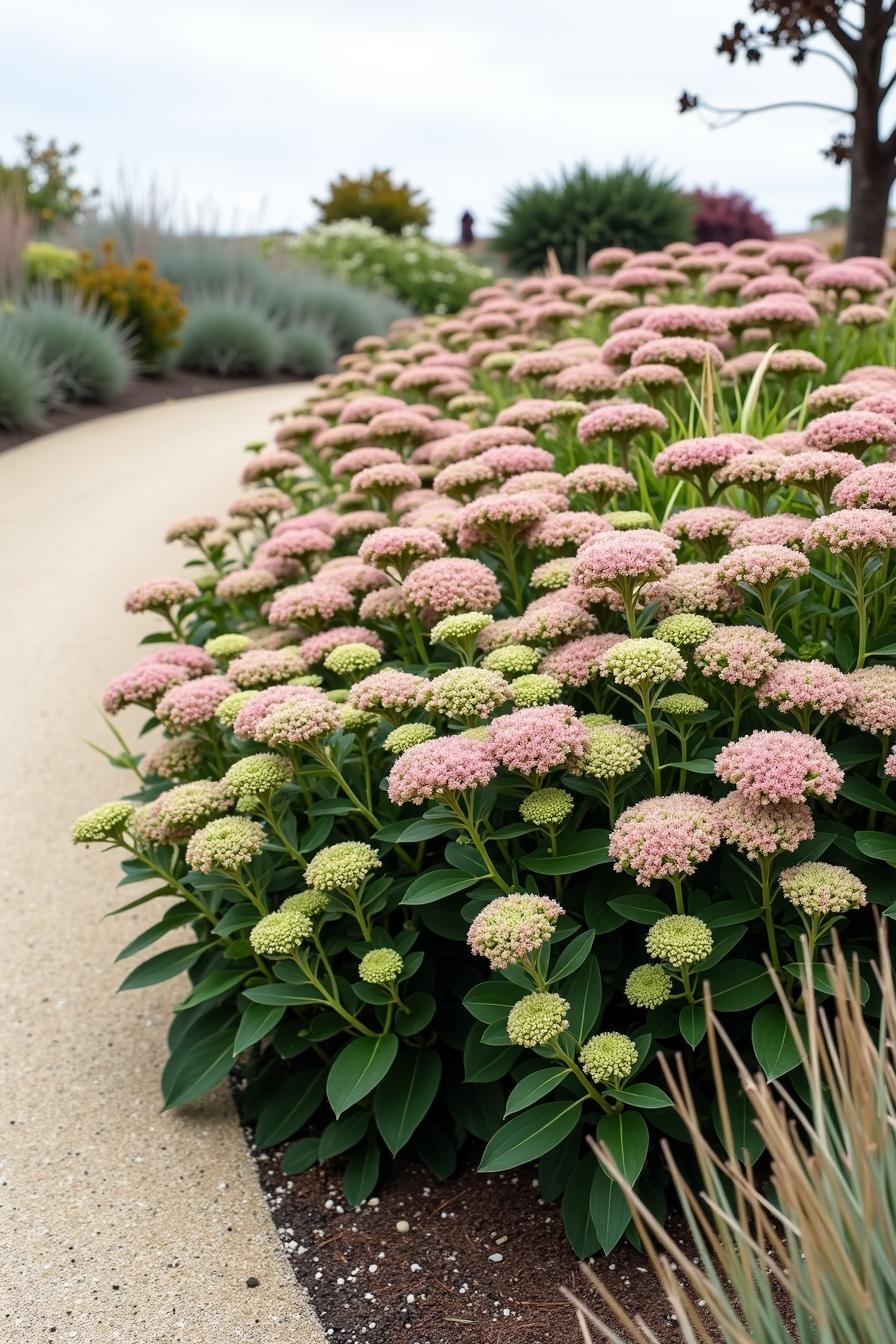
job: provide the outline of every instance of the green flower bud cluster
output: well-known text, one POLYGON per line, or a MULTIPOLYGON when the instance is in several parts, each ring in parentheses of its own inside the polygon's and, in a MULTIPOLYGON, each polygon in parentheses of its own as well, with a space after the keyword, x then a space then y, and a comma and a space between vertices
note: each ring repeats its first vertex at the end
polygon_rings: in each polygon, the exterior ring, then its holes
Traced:
POLYGON ((648 963, 635 968, 628 976, 625 986, 625 996, 633 1006, 649 1010, 658 1007, 668 999, 673 989, 671 977, 662 965, 654 963, 648 963))
POLYGON ((281 910, 262 918, 250 931, 249 940, 253 949, 258 955, 272 958, 288 956, 305 940, 312 934, 311 918, 296 910, 281 910))
POLYGON ((327 894, 313 889, 308 889, 286 898, 280 907, 280 911, 295 911, 304 915, 311 919, 317 918, 325 912, 329 906, 330 902, 327 894))
POLYGON ((631 1074, 638 1061, 638 1051, 630 1038, 619 1032, 604 1032, 591 1037, 582 1047, 578 1058, 583 1070, 595 1083, 617 1085, 631 1074))
POLYGON ((383 745, 385 750, 395 755, 399 755, 411 747, 432 739, 436 734, 436 729, 431 725, 420 723, 409 723, 401 725, 390 732, 385 739, 383 745))
POLYGON ((249 649, 252 645, 252 640, 247 636, 234 633, 228 633, 212 637, 205 642, 204 647, 205 652, 211 657, 222 663, 227 663, 249 649))
POLYGON ((365 643, 346 643, 331 650, 324 660, 324 667, 335 675, 352 679, 368 675, 380 665, 382 658, 378 650, 365 643))
POLYGON ((473 639, 483 630, 494 623, 494 618, 489 614, 476 611, 465 613, 459 613, 445 617, 436 623, 431 630, 429 637, 431 643, 444 643, 450 645, 462 644, 467 641, 473 639))
POLYGON ((562 692, 562 684, 552 675, 541 673, 533 673, 520 676, 511 683, 511 698, 516 708, 528 708, 550 704, 558 700, 562 692))
POLYGON ((683 718, 689 718, 700 714, 708 708, 708 702, 698 696, 685 693, 675 693, 659 698, 653 707, 670 717, 683 718))
POLYGON ((508 644, 491 651, 482 661, 482 665, 485 669, 496 672, 507 678, 533 672, 537 664, 539 655, 537 651, 525 645, 508 644))
POLYGON ((78 818, 73 824, 71 830, 72 841, 77 844, 85 844, 114 841, 120 837, 122 832, 136 810, 131 803, 116 801, 99 806, 78 818))
POLYGON ((390 948, 377 948, 364 955, 359 964, 358 973, 361 980, 369 984, 386 985, 394 982, 402 972, 404 964, 403 959, 398 952, 390 948))
POLYGON ((617 684, 632 687, 655 685, 671 680, 679 680, 686 674, 687 665, 675 646, 664 640, 649 637, 624 640, 610 648, 601 658, 600 667, 601 673, 617 684))
POLYGON ((706 616, 687 613, 679 613, 667 617, 660 621, 654 631, 655 637, 672 644, 679 648, 692 646, 702 642, 711 634, 715 627, 713 622, 706 616))
POLYGON ((232 693, 220 702, 216 710, 216 719, 222 726, 232 727, 239 712, 245 705, 256 697, 260 692, 256 690, 244 690, 232 693))
POLYGON ((224 777, 224 781, 233 794, 241 799, 247 794, 263 796, 281 787, 293 778, 293 770, 289 762, 283 757, 273 753, 258 753, 237 761, 229 768, 224 777))
POLYGON ((546 992, 532 992, 516 1002, 511 1009, 507 1021, 507 1035, 514 1045, 532 1048, 547 1045, 569 1027, 567 1016, 570 1009, 570 1003, 559 994, 546 992))
POLYGON ((665 962, 677 969, 693 965, 705 959, 712 950, 714 941, 712 932, 704 921, 694 916, 677 914, 660 918, 650 929, 646 938, 646 949, 649 955, 659 961, 665 962))
POLYGON ((324 847, 315 854, 305 871, 305 877, 311 888, 324 893, 332 891, 355 891, 374 870, 382 866, 376 849, 364 842, 347 841, 324 847))
POLYGON ((558 826, 569 817, 574 807, 574 797, 564 788, 548 787, 532 791, 521 803, 519 809, 520 814, 525 821, 531 824, 544 827, 558 826))

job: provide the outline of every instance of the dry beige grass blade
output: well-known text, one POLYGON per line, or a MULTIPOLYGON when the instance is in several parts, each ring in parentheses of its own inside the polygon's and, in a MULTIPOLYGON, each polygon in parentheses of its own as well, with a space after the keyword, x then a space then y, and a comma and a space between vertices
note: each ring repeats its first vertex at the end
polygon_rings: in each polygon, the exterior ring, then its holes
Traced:
MULTIPOLYGON (((863 1006, 858 964, 849 964, 836 944, 829 970, 831 995, 821 1004, 805 951, 800 1016, 779 985, 775 986, 792 1035, 800 1050, 804 1106, 780 1084, 752 1074, 716 1017, 709 1012, 708 1043, 726 1153, 720 1153, 708 1142, 682 1057, 662 1061, 668 1090, 692 1141, 700 1188, 689 1182, 664 1144, 666 1167, 697 1252, 695 1265, 625 1182, 606 1149, 599 1149, 601 1160, 623 1187, 650 1263, 679 1321, 678 1344, 844 1344, 881 1344, 896 1337, 896 1308, 892 1267, 896 1262, 896 999, 886 928, 879 929, 877 962, 872 968, 881 1003, 880 1031, 872 1031, 863 1006), (768 1153, 760 1178, 736 1147, 724 1087, 734 1070, 768 1153)), ((568 1293, 585 1325, 605 1344, 659 1344, 645 1323, 629 1315, 592 1268, 583 1271, 604 1306, 602 1316, 568 1293)))

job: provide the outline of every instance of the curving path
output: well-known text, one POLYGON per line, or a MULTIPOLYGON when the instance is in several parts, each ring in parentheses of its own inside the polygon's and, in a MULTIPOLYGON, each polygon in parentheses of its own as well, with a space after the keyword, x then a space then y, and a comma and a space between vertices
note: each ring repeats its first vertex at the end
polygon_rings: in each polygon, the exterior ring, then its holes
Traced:
POLYGON ((159 1077, 171 1004, 183 993, 179 981, 121 996, 113 993, 123 974, 114 954, 146 923, 140 911, 101 922, 115 903, 115 855, 70 847, 67 834, 70 819, 126 787, 125 778, 82 744, 83 737, 103 741, 96 705, 105 682, 131 662, 148 621, 122 613, 124 591, 143 578, 179 571, 183 553, 161 541, 166 523, 189 512, 222 509, 235 492, 241 445, 263 434, 267 416, 300 400, 300 385, 280 385, 160 405, 94 421, 35 441, 0 457, 0 629, 2 636, 0 879, 5 915, 0 1025, 0 1233, 6 1243, 0 1333, 2 1341, 79 1341, 83 1344, 321 1344, 324 1336, 281 1251, 260 1192, 226 1086, 180 1113, 160 1114, 159 1077))

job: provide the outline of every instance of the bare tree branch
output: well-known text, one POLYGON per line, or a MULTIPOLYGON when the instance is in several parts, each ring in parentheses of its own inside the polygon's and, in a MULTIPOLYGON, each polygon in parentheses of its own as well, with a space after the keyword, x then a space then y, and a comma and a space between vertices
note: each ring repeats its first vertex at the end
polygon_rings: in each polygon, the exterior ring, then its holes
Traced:
POLYGON ((749 108, 725 108, 712 105, 701 100, 694 105, 722 119, 712 128, 717 129, 732 125, 749 116, 777 110, 801 108, 827 111, 846 116, 853 116, 853 110, 849 108, 815 101, 797 100, 788 100, 770 103, 749 108))

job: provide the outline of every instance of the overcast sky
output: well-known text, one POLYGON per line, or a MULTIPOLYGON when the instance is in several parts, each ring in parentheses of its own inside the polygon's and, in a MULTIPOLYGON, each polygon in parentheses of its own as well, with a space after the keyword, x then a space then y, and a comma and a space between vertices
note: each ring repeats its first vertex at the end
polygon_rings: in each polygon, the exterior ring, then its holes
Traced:
POLYGON ((452 239, 462 210, 471 209, 482 232, 494 221, 507 188, 584 160, 597 169, 618 165, 625 157, 652 161, 690 187, 738 189, 752 196, 781 230, 803 228, 814 210, 845 201, 846 175, 823 160, 819 151, 846 122, 828 113, 796 110, 752 118, 726 130, 711 130, 698 112, 680 118, 675 103, 683 87, 724 105, 795 97, 848 104, 849 83, 828 60, 793 68, 785 55, 771 55, 758 67, 731 67, 713 52, 721 29, 750 9, 746 0, 329 0, 160 0, 133 8, 118 0, 40 0, 4 17, 0 118, 0 160, 13 155, 17 133, 80 141, 83 180, 112 192, 121 173, 141 192, 154 185, 221 229, 300 228, 316 217, 312 201, 334 176, 386 165, 424 190, 434 207, 433 235, 452 239))

